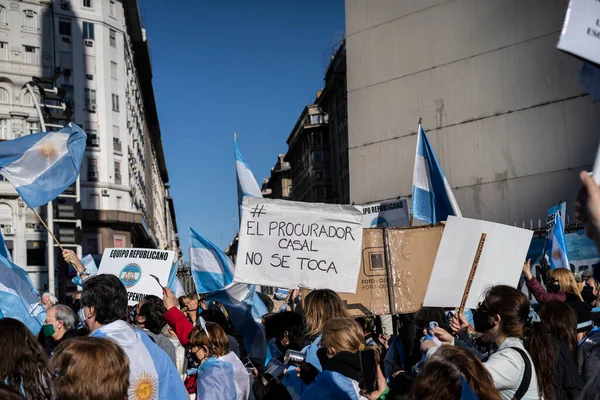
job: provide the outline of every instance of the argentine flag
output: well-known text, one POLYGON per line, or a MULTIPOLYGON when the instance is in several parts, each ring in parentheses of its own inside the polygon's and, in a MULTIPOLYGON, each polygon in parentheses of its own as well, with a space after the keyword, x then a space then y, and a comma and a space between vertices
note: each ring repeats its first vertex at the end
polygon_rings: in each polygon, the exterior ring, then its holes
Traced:
POLYGON ((28 135, 12 140, 0 142, 0 172, 15 188, 26 204, 32 209, 48 203, 54 199, 77 179, 86 145, 86 134, 77 126, 73 124, 56 132, 45 132, 28 135))
POLYGON ((244 196, 251 197, 257 197, 262 198, 262 192, 248 164, 242 155, 238 147, 236 140, 234 138, 234 151, 235 155, 236 169, 238 192, 238 202, 240 210, 240 216, 241 214, 241 209, 242 201, 244 196))
POLYGON ((27 272, 16 265, 9 260, 4 253, 3 248, 0 248, 0 317, 13 318, 23 322, 30 330, 34 335, 38 334, 46 318, 46 313, 40 302, 40 295, 34 287, 27 272))
POLYGON ((547 239, 547 243, 546 246, 549 251, 549 263, 550 269, 563 268, 570 269, 570 266, 567 255, 567 249, 563 223, 558 211, 555 215, 555 222, 551 232, 547 239))
POLYGON ((234 270, 234 264, 219 248, 192 229, 190 229, 190 255, 192 274, 197 292, 206 294, 207 299, 220 303, 224 306, 233 324, 242 336, 246 350, 253 357, 264 361, 266 354, 266 340, 264 330, 261 324, 262 316, 267 313, 267 308, 256 293, 255 285, 233 282, 234 270))
POLYGON ((459 208, 450 186, 441 168, 430 144, 420 122, 419 121, 417 142, 413 176, 412 205, 412 215, 416 218, 427 223, 432 224, 447 220, 448 215, 462 216, 459 208))
POLYGON ((148 335, 141 331, 135 330, 124 321, 119 320, 100 327, 89 336, 109 338, 117 342, 128 356, 130 363, 129 400, 145 399, 166 400, 175 399, 188 399, 187 391, 175 366, 169 356, 153 342, 148 335))
POLYGON ((203 362, 197 372, 198 376, 197 399, 248 399, 250 394, 250 378, 243 364, 232 351, 225 356, 216 358, 212 356, 203 362))
POLYGON ((178 268, 175 262, 172 266, 168 279, 167 287, 178 297, 185 296, 186 294, 177 275, 177 270, 178 268))

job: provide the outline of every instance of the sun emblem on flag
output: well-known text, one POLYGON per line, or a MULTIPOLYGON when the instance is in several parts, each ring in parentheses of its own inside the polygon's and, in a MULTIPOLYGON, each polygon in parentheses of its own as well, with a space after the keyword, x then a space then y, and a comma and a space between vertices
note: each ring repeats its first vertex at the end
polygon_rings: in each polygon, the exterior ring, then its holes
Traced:
POLYGON ((45 137, 38 142, 35 146, 35 150, 38 157, 42 160, 52 164, 57 161, 59 154, 58 149, 56 145, 52 140, 45 137))
POLYGON ((559 250, 555 250, 553 253, 553 258, 555 259, 559 259, 561 258, 561 254, 559 250))
POLYGON ((158 387, 156 378, 152 375, 146 372, 142 372, 136 376, 129 389, 129 398, 133 400, 153 400, 157 398, 157 387, 158 387))

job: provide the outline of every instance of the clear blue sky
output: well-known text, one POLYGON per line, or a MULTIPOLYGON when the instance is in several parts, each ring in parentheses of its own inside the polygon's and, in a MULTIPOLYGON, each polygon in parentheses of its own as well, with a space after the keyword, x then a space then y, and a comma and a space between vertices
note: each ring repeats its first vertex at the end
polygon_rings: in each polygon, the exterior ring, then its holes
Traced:
POLYGON ((344 35, 344 0, 223 0, 219 1, 197 0, 187 1, 139 0, 141 14, 150 42, 153 67, 153 80, 172 194, 175 202, 178 227, 185 260, 189 259, 188 248, 188 228, 192 227, 224 249, 237 231, 237 191, 232 141, 233 131, 238 132, 238 144, 260 185, 275 163, 278 154, 287 151, 286 139, 305 105, 310 104, 323 84, 324 73, 335 45, 344 35))

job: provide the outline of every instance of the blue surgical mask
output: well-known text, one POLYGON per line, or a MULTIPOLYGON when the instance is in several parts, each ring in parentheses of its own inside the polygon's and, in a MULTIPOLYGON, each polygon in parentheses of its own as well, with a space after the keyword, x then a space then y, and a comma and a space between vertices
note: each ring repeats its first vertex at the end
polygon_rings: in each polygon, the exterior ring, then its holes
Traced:
POLYGON ((86 320, 83 308, 80 308, 77 313, 81 323, 85 325, 85 322, 86 320))

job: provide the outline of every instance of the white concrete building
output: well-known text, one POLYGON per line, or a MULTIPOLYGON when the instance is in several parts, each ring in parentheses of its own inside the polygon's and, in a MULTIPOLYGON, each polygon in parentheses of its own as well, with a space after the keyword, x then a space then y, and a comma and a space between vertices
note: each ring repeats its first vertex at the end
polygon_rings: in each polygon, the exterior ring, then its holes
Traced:
MULTIPOLYGON (((24 85, 34 76, 51 76, 57 67, 64 73, 56 83, 67 91, 67 100, 73 103, 73 120, 88 133, 88 145, 81 170, 81 204, 83 211, 83 254, 100 255, 106 247, 153 247, 179 250, 173 202, 168 193, 168 178, 153 92, 151 67, 145 31, 141 25, 136 0, 84 0, 24 1, 0 0, 0 139, 9 139, 39 130, 39 118, 29 95, 24 92, 24 85)), ((8 182, 0 182, 0 225, 15 262, 34 274, 34 284, 44 291, 47 284, 46 261, 46 233, 30 210, 26 208, 8 182)))
POLYGON ((562 200, 568 202, 568 215, 573 223, 573 204, 579 184, 578 173, 582 168, 591 168, 599 140, 600 108, 577 81, 582 62, 557 50, 556 45, 566 12, 567 0, 530 1, 512 0, 427 0, 412 1, 346 0, 350 189, 351 201, 360 204, 411 195, 417 124, 420 116, 431 143, 453 189, 464 216, 511 224, 533 221, 535 228, 539 217, 544 225, 547 209, 562 200))

